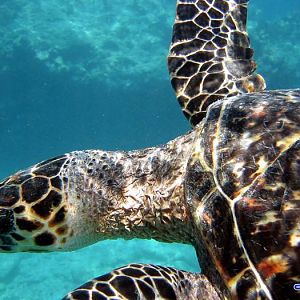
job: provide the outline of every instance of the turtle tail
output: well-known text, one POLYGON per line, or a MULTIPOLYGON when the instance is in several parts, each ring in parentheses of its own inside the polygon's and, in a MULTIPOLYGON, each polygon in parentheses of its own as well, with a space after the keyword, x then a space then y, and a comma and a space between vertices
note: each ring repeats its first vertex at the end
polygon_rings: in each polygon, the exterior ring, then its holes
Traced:
POLYGON ((257 63, 252 59, 253 54, 246 28, 248 0, 178 0, 176 18, 173 30, 173 35, 168 58, 168 64, 172 85, 175 90, 179 102, 185 115, 194 127, 205 117, 207 108, 211 103, 223 98, 243 93, 251 93, 265 89, 265 83, 263 77, 254 73, 257 63))

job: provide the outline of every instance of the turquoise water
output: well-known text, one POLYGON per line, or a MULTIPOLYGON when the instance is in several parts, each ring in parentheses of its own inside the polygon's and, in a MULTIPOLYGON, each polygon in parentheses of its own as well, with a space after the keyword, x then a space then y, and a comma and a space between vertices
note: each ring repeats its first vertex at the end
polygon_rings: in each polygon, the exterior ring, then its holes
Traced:
MULTIPOLYGON (((65 1, 53 0, 0 0, 0 25, 0 177, 4 177, 41 160, 73 150, 87 149, 126 150, 161 144, 187 131, 190 127, 181 113, 169 83, 166 65, 166 59, 174 16, 175 0, 122 1, 88 0, 65 1)), ((194 250, 188 246, 136 240, 128 241, 118 240, 102 242, 72 253, 30 254, 0 254, 0 299, 58 299, 70 290, 87 280, 129 262, 147 262, 172 266, 192 271, 200 270, 194 250)), ((251 4, 249 28, 259 67, 259 72, 264 75, 269 88, 300 88, 300 8, 298 0, 283 1, 277 0, 253 0, 251 4)))

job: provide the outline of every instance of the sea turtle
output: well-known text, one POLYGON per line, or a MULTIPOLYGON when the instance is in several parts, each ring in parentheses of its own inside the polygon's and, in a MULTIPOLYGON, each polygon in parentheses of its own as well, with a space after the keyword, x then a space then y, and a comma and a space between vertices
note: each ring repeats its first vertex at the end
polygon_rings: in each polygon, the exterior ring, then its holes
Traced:
POLYGON ((189 243, 195 246, 204 274, 197 274, 154 265, 131 264, 90 281, 67 295, 65 299, 300 299, 300 295, 292 288, 300 279, 300 90, 262 91, 265 86, 263 78, 254 72, 255 66, 246 30, 247 0, 178 0, 176 18, 168 61, 173 86, 185 114, 195 129, 163 146, 130 152, 77 151, 45 161, 9 177, 0 184, 0 248, 2 252, 33 251, 63 251, 77 249, 104 239, 120 237, 154 238, 161 241, 189 243))

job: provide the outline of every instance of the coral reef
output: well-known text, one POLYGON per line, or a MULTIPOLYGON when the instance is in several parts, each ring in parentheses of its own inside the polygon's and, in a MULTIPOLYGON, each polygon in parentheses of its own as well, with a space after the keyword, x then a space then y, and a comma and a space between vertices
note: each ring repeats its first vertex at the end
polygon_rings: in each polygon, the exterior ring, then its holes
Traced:
MULTIPOLYGON (((146 3, 141 1, 105 1, 101 0, 75 1, 49 1, 39 0, 35 1, 13 0, 0 4, 3 13, 0 29, 1 38, 0 45, 0 56, 1 60, 7 56, 13 56, 15 48, 26 47, 31 49, 35 58, 45 63, 49 70, 55 72, 69 71, 76 80, 88 80, 95 79, 103 81, 115 82, 115 76, 124 83, 130 84, 130 76, 134 75, 151 77, 151 73, 164 64, 171 33, 171 27, 175 6, 175 2, 164 0, 160 1, 150 0, 146 3)), ((10 66, 3 64, 2 69, 7 70, 10 66)))
MULTIPOLYGON (((52 1, 36 0, 38 1, 13 0, 9 1, 1 1, 0 46, 0 59, 2 63, 2 71, 9 70, 10 65, 4 63, 6 57, 13 57, 16 49, 27 47, 31 49, 33 57, 46 65, 50 72, 69 72, 74 80, 83 81, 95 80, 112 84, 118 82, 128 86, 133 85, 137 76, 145 80, 160 79, 167 76, 167 72, 156 73, 164 64, 171 33, 171 25, 173 21, 175 2, 170 0, 128 1, 88 0, 52 1)), ((282 76, 282 72, 294 75, 295 82, 299 82, 299 72, 295 66, 300 58, 299 28, 300 22, 299 13, 292 12, 296 2, 292 0, 281 16, 275 11, 271 18, 266 18, 266 13, 271 1, 275 8, 280 6, 282 2, 268 0, 262 5, 254 0, 251 4, 254 18, 250 19, 249 26, 252 40, 256 48, 257 57, 262 69, 270 80, 272 85, 282 76)), ((291 80, 291 86, 296 84, 291 80)))

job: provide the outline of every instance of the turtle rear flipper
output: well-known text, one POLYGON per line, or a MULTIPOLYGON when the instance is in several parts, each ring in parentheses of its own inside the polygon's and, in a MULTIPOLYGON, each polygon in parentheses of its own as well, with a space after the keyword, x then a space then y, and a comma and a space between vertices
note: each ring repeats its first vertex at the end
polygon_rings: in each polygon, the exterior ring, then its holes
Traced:
POLYGON ((189 299, 221 300, 216 291, 204 275, 191 273, 175 269, 174 268, 143 264, 130 264, 87 282, 64 297, 63 300, 72 300, 79 299, 83 300, 102 299, 153 299, 189 299))
POLYGON ((256 64, 252 58, 253 53, 246 29, 247 15, 247 0, 220 0, 216 1, 200 0, 188 1, 178 0, 176 18, 173 30, 173 35, 168 60, 168 64, 172 85, 176 92, 177 97, 185 115, 194 127, 205 117, 208 106, 214 101, 238 94, 260 91, 265 88, 265 81, 260 75, 255 74, 256 64))

